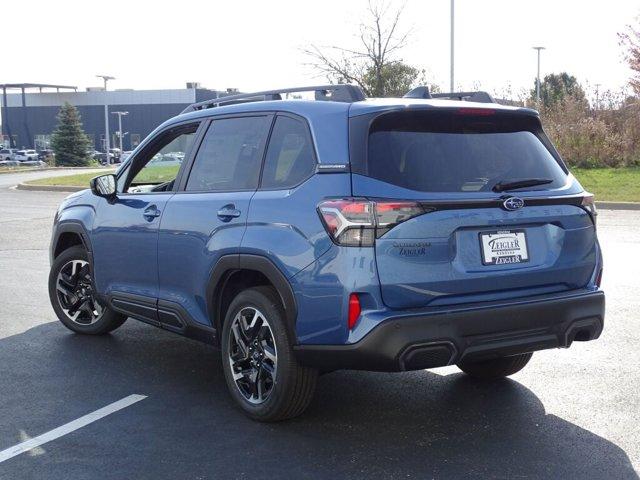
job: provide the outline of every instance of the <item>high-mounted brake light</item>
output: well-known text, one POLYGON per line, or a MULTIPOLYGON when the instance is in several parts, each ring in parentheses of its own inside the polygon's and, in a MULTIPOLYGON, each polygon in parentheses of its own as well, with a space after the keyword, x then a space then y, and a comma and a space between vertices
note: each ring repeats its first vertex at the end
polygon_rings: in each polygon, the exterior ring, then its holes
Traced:
POLYGON ((463 115, 486 116, 490 116, 495 114, 497 112, 493 109, 477 108, 460 108, 455 112, 459 115, 463 115))
POLYGON ((352 330, 356 324, 359 317, 361 313, 361 307, 358 295, 352 292, 349 297, 348 314, 348 326, 349 330, 352 330))
POLYGON ((327 231, 336 243, 346 246, 372 246, 374 241, 396 225, 425 212, 420 203, 409 201, 372 201, 356 198, 345 198, 343 199, 329 200, 319 203, 318 210, 327 231))

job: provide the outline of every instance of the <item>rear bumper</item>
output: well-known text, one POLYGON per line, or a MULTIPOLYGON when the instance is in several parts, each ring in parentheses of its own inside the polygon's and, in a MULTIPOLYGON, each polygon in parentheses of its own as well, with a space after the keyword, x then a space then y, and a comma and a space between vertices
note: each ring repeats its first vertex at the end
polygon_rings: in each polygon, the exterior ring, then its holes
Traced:
POLYGON ((323 369, 351 369, 377 371, 400 371, 439 367, 457 363, 462 360, 480 360, 552 348, 569 347, 573 341, 586 341, 598 338, 603 328, 605 304, 603 291, 580 291, 567 295, 551 295, 509 302, 485 304, 427 314, 393 317, 383 321, 360 341, 349 345, 299 345, 294 347, 297 358, 302 364, 323 369))

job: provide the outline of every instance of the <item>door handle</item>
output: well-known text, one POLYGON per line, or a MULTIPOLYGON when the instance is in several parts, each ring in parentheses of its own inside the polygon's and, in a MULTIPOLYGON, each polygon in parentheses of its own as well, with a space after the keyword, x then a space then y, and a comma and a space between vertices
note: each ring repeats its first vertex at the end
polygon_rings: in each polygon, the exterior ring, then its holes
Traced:
POLYGON ((231 204, 227 204, 217 211, 217 217, 224 221, 229 221, 233 218, 237 218, 241 215, 241 211, 235 208, 235 205, 231 204))
POLYGON ((156 205, 151 205, 144 210, 143 215, 145 218, 152 219, 160 216, 161 214, 160 210, 158 209, 156 205))

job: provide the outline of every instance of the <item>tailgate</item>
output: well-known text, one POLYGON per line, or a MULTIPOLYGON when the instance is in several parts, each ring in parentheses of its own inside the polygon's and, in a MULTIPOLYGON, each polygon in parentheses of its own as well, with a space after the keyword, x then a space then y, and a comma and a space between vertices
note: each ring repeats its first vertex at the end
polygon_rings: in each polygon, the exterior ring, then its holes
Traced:
POLYGON ((398 225, 376 241, 376 258, 384 303, 393 308, 407 308, 431 305, 443 305, 518 297, 581 288, 587 284, 593 273, 597 260, 595 229, 588 213, 580 207, 568 205, 524 207, 517 215, 494 208, 481 208, 470 210, 445 210, 424 214, 398 225))

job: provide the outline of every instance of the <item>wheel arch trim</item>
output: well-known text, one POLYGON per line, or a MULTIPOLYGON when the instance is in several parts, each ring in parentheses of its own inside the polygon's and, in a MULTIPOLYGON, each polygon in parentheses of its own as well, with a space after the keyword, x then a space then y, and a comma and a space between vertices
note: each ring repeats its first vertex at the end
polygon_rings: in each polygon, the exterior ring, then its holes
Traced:
POLYGON ((56 225, 51 244, 50 253, 50 265, 55 258, 55 253, 58 247, 62 235, 66 233, 72 233, 77 234, 80 238, 83 246, 87 251, 90 260, 90 264, 93 265, 93 251, 90 238, 87 230, 82 222, 75 220, 62 220, 56 225))
POLYGON ((234 254, 223 256, 218 260, 211 273, 206 291, 207 299, 207 308, 214 327, 221 332, 222 318, 219 310, 221 306, 221 295, 231 274, 240 270, 250 270, 259 272, 266 277, 276 290, 283 306, 287 325, 294 340, 297 344, 297 338, 295 334, 295 328, 297 316, 297 306, 292 287, 284 274, 271 260, 264 256, 251 254, 234 254))

